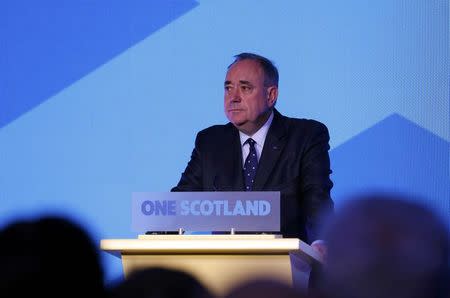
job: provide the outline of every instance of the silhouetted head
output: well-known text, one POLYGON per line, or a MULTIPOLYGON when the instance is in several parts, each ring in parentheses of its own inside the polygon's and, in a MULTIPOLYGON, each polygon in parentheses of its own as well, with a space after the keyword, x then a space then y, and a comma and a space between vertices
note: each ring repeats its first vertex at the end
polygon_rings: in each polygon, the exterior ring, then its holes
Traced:
POLYGON ((260 280, 256 280, 244 283, 241 285, 231 290, 224 298, 289 298, 299 298, 306 297, 306 295, 294 289, 293 287, 275 280, 262 279, 260 280))
POLYGON ((79 226, 66 219, 54 217, 46 217, 35 221, 23 221, 12 223, 0 232, 0 293, 5 294, 5 297, 21 297, 30 292, 35 295, 54 296, 77 296, 91 294, 100 297, 104 294, 103 275, 97 249, 86 232, 79 226))
POLYGON ((212 297, 208 290, 195 278, 189 274, 181 271, 169 269, 159 268, 154 267, 133 272, 128 277, 116 286, 111 288, 110 293, 112 298, 177 298, 181 297, 190 298, 208 298, 212 297))
POLYGON ((338 212, 326 230, 325 239, 328 243, 328 259, 325 269, 324 286, 328 297, 362 298, 383 297, 408 298, 415 298, 448 297, 448 256, 449 250, 448 227, 440 221, 434 213, 420 205, 410 202, 405 198, 382 196, 372 196, 358 199, 350 202, 338 212))

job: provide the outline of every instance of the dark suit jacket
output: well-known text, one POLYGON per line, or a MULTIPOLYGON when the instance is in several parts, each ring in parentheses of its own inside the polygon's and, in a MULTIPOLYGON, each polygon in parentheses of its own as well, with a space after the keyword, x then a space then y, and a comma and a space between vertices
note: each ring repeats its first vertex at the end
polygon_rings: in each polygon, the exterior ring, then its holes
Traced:
MULTIPOLYGON (((331 172, 328 152, 329 148, 329 136, 327 128, 322 123, 312 120, 289 118, 281 115, 278 111, 274 110, 274 117, 266 138, 259 162, 253 187, 253 191, 280 191, 281 195, 281 232, 284 237, 296 237, 310 243, 317 238, 323 216, 333 210, 333 203, 330 197, 330 190, 333 185, 329 177, 331 172)), ((172 191, 244 191, 244 184, 241 145, 238 130, 229 122, 228 124, 213 126, 199 132, 197 136, 191 158, 178 184, 172 191)))

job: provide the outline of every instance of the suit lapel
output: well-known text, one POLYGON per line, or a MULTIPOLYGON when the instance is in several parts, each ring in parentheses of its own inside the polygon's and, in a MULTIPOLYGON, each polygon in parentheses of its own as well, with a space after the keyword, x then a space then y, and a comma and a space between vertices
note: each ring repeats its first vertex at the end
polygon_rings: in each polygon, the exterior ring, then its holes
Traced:
POLYGON ((274 117, 272 123, 265 140, 263 149, 262 154, 260 158, 253 188, 254 191, 258 191, 262 190, 268 179, 283 149, 286 142, 286 138, 284 138, 286 133, 286 129, 284 125, 284 120, 282 115, 276 110, 274 110, 274 117))
POLYGON ((233 163, 234 180, 233 183, 233 190, 237 190, 241 191, 244 190, 244 181, 242 165, 242 150, 240 140, 239 133, 237 129, 233 127, 233 133, 234 131, 233 138, 233 158, 234 156, 233 163))
POLYGON ((222 161, 222 166, 220 171, 218 174, 220 182, 218 186, 218 190, 225 191, 240 191, 244 190, 244 181, 242 169, 242 152, 239 134, 238 130, 231 124, 227 124, 231 126, 230 127, 227 138, 225 138, 226 144, 223 149, 219 157, 222 161))

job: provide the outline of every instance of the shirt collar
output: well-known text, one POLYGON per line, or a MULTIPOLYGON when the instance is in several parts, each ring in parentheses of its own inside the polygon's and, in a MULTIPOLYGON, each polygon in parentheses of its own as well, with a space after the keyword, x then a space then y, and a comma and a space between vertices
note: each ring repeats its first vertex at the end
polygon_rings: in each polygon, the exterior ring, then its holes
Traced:
POLYGON ((259 146, 263 147, 269 129, 273 119, 274 115, 273 109, 268 119, 264 125, 255 133, 251 136, 247 135, 243 132, 239 131, 241 146, 243 146, 245 142, 248 138, 252 138, 256 143, 259 146))

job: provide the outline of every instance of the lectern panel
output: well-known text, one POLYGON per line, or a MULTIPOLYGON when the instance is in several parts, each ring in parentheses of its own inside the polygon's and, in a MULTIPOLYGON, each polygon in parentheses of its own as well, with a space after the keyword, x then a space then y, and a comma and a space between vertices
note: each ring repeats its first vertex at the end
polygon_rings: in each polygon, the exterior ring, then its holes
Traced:
POLYGON ((125 276, 136 270, 156 266, 184 271, 194 276, 199 280, 215 294, 222 295, 232 288, 246 281, 258 278, 265 278, 277 280, 292 286, 292 278, 291 265, 289 255, 235 255, 231 254, 217 255, 202 255, 196 254, 194 255, 122 255, 122 258, 125 276))

